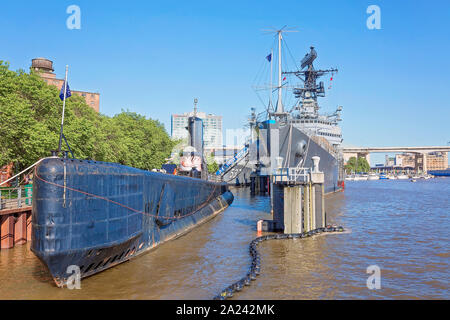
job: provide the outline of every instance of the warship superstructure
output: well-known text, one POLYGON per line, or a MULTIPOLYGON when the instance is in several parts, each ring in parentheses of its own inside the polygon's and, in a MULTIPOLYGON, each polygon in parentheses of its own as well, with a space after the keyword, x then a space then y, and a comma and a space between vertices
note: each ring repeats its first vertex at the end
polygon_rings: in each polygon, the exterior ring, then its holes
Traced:
MULTIPOLYGON (((267 89, 277 93, 278 100, 273 108, 271 94, 265 111, 257 115, 253 108, 249 122, 251 135, 245 149, 216 173, 226 181, 238 180, 236 181, 259 181, 260 188, 263 192, 270 190, 270 178, 279 168, 289 169, 293 172, 313 167, 312 157, 320 156, 320 170, 325 173, 325 192, 329 193, 341 190, 343 186, 343 160, 339 147, 343 140, 339 122, 341 118, 342 106, 338 106, 332 114, 319 113, 318 97, 325 97, 325 89, 323 81, 317 82, 321 77, 327 74, 333 75, 339 71, 336 69, 316 70, 313 64, 317 57, 317 53, 314 47, 310 47, 310 52, 306 54, 301 61, 300 68, 292 71, 283 71, 281 62, 283 33, 287 30, 276 30, 278 45, 278 85, 274 86, 271 82, 267 89), (284 104, 282 91, 291 88, 295 98, 295 104, 287 112, 284 104), (290 76, 294 76, 301 81, 301 85, 288 86, 284 80, 290 76)), ((272 80, 273 51, 265 58, 270 62, 271 76, 272 80)))

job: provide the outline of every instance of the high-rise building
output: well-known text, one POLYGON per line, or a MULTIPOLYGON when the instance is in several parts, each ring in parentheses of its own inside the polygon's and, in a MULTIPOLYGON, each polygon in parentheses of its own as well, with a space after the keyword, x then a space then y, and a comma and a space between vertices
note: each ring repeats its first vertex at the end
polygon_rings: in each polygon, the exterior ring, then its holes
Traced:
MULTIPOLYGON (((64 83, 64 79, 57 79, 55 74, 53 72, 53 61, 43 58, 37 58, 32 60, 32 64, 31 69, 37 72, 40 76, 47 84, 52 85, 60 89, 64 83)), ((97 112, 99 112, 99 104, 100 94, 96 93, 81 91, 74 90, 73 91, 71 87, 71 93, 81 96, 85 99, 86 103, 97 112)), ((70 81, 68 81, 69 85, 70 87, 70 81)))
MULTIPOLYGON (((219 116, 211 114, 207 114, 203 112, 196 112, 197 117, 203 120, 204 130, 204 149, 210 149, 221 148, 223 143, 222 128, 222 116, 219 116)), ((172 138, 179 139, 184 139, 188 137, 188 133, 187 129, 188 123, 188 118, 194 115, 194 112, 188 112, 190 113, 176 114, 172 115, 171 120, 171 134, 172 138)))

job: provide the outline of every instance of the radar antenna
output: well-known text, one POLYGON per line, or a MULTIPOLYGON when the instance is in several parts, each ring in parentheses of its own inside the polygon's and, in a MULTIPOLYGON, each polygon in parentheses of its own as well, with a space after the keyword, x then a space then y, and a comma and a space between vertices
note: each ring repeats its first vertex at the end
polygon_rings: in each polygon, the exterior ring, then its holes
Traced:
POLYGON ((336 73, 339 71, 334 68, 323 70, 315 70, 313 63, 317 57, 317 53, 312 45, 309 51, 301 61, 301 66, 300 70, 295 71, 283 72, 284 75, 293 74, 297 77, 304 83, 304 87, 294 87, 293 92, 296 98, 300 98, 305 106, 305 102, 313 99, 312 103, 309 103, 307 109, 304 113, 309 116, 317 116, 318 106, 317 101, 317 97, 325 97, 325 91, 324 84, 322 81, 317 84, 317 80, 324 75, 328 73, 336 73))

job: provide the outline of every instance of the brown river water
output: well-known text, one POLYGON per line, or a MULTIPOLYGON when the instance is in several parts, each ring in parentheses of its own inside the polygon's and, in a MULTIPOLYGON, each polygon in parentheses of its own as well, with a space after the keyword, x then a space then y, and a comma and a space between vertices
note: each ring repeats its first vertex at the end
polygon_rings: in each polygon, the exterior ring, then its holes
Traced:
MULTIPOLYGON (((449 247, 450 177, 416 181, 418 182, 385 180, 347 182, 345 192, 329 195, 326 199, 327 221, 344 226, 348 231, 341 234, 320 235, 312 238, 293 240, 272 240, 261 243, 258 247, 261 257, 261 274, 250 286, 235 294, 234 299, 450 299, 450 252, 449 247), (378 265, 381 272, 381 288, 369 290, 365 284, 369 275, 366 270, 369 265, 378 265)), ((251 197, 248 189, 232 189, 236 200, 225 212, 182 237, 164 244, 151 251, 132 260, 81 281, 81 290, 60 289, 56 287, 45 267, 30 251, 29 244, 0 252, 0 299, 210 299, 230 284, 242 278, 248 271, 250 260, 248 253, 248 244, 256 235, 256 222, 260 219, 270 219, 270 198, 261 196, 251 197)))

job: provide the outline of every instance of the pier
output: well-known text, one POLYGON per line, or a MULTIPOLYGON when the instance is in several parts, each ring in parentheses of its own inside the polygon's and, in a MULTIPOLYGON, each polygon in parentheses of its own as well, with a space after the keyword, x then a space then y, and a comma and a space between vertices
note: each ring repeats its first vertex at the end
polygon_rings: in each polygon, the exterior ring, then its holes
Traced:
POLYGON ((326 225, 326 219, 324 197, 324 173, 319 171, 320 157, 313 157, 314 164, 314 168, 278 168, 272 177, 273 189, 272 197, 273 209, 273 220, 264 220, 258 224, 258 231, 281 232, 285 234, 297 234, 314 230, 318 228, 324 228, 326 225))
POLYGON ((0 249, 3 250, 12 248, 17 245, 22 245, 31 240, 31 224, 32 208, 31 204, 32 198, 32 184, 15 188, 4 187, 0 188, 1 195, 0 200, 0 249))

